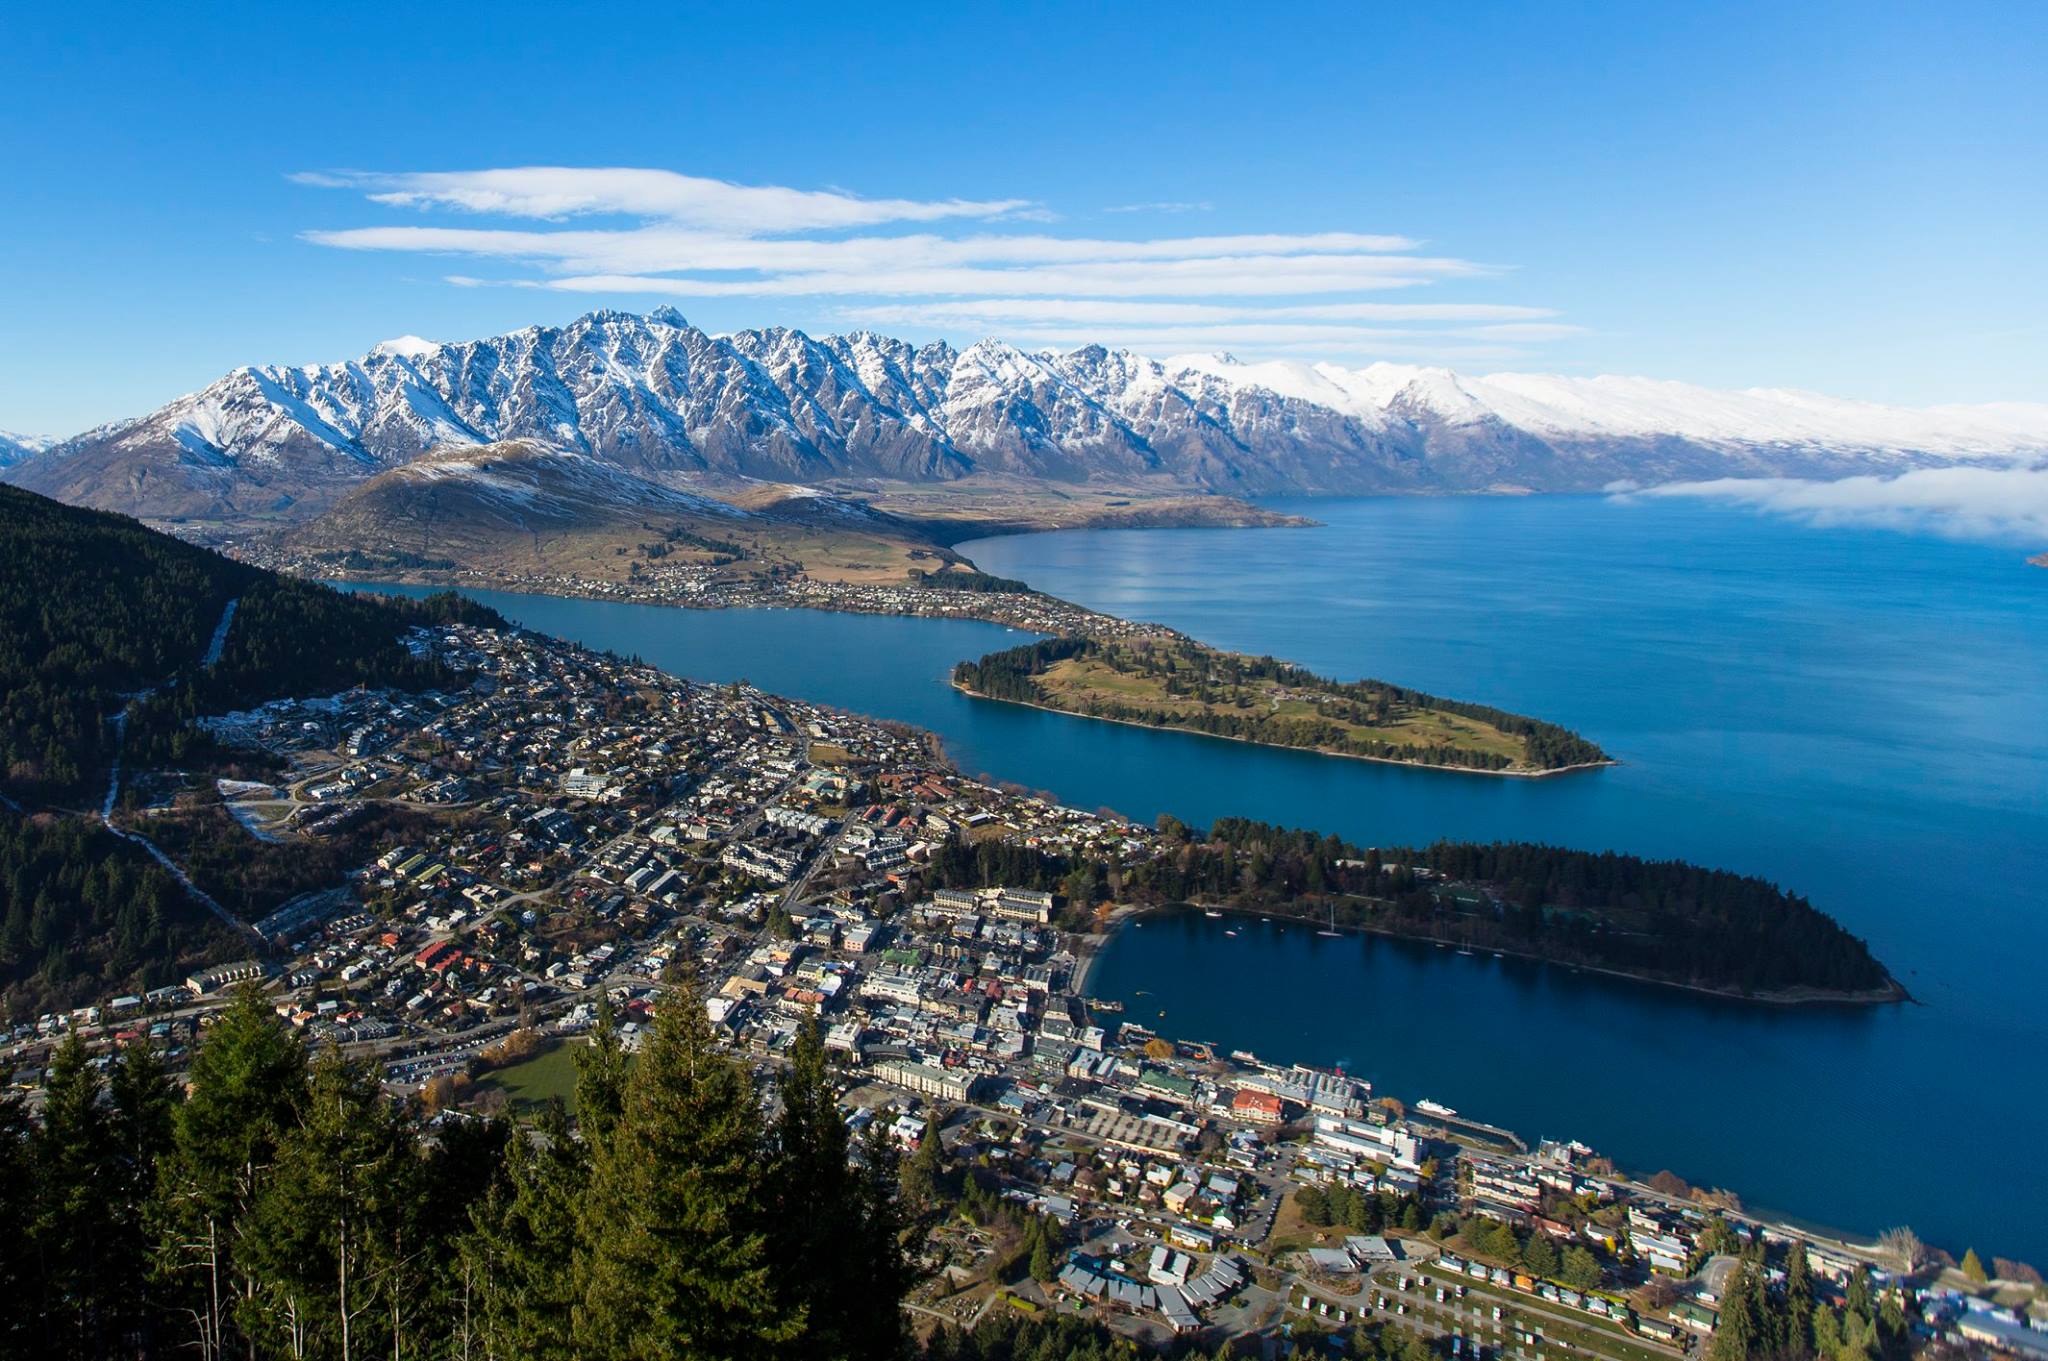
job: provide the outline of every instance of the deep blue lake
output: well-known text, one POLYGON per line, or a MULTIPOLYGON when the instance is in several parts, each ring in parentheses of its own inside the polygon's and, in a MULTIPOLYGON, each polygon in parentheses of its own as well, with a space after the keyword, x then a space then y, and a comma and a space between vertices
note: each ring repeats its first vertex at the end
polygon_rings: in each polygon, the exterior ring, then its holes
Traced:
POLYGON ((1287 1060, 1341 1062, 1397 1097, 1432 1097, 1530 1136, 1580 1137, 1628 1167, 1736 1189, 1749 1205, 1856 1232, 1907 1222, 1943 1248, 2048 1260, 2048 1178, 2038 1165, 2048 1114, 2048 576, 2013 549, 1877 530, 1814 528, 1726 507, 1662 500, 1463 498, 1294 503, 1319 529, 1072 532, 965 544, 979 566, 1112 613, 1161 621, 1221 646, 1274 653, 1335 676, 1383 678, 1562 721, 1600 742, 1625 765, 1550 781, 1506 780, 1361 763, 1072 718, 960 697, 944 683, 952 661, 1022 640, 995 625, 782 611, 706 612, 477 592, 519 623, 710 680, 734 679, 935 729, 959 765, 1135 817, 1248 815, 1388 845, 1452 838, 1523 838, 1686 858, 1775 878, 1862 933, 1920 1001, 1867 1011, 1765 1010, 1480 956, 1287 929, 1156 918, 1115 938, 1089 985, 1167 1032, 1287 1060))

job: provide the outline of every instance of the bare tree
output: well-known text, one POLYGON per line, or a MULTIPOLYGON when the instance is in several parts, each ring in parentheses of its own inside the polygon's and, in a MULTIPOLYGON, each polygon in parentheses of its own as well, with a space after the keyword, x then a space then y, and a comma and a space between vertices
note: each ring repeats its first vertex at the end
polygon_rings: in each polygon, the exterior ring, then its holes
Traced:
POLYGON ((1903 1225, 1885 1230, 1880 1236, 1878 1244, 1881 1252, 1895 1271, 1902 1275, 1913 1273, 1926 1259, 1926 1247, 1911 1228, 1903 1225))

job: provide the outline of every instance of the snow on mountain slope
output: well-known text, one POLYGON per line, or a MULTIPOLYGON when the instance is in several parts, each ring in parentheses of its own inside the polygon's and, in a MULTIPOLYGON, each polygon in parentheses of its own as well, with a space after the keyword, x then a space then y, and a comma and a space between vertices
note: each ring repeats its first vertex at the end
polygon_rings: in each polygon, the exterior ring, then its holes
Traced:
POLYGON ((1787 389, 1716 390, 1673 381, 1606 375, 1588 378, 1509 372, 1480 376, 1459 375, 1447 369, 1380 363, 1357 369, 1276 361, 1254 365, 1213 355, 1169 359, 1168 370, 1206 374, 1240 386, 1264 389, 1325 405, 1365 420, 1383 418, 1396 406, 1454 424, 1490 419, 1538 435, 1670 438, 1733 445, 1787 445, 1956 457, 2002 457, 2048 449, 2048 405, 2019 403, 1921 408, 1894 407, 1787 389))
MULTIPOLYGON (((1328 365, 1314 365, 1290 359, 1247 363, 1227 354, 1177 356, 1164 362, 1163 370, 1172 374, 1175 383, 1185 383, 1191 375, 1199 374, 1230 387, 1264 391, 1368 421, 1380 422, 1388 402, 1360 383, 1360 378, 1369 370, 1351 371, 1328 365)), ((1376 364, 1375 370, 1395 367, 1376 364)), ((1420 370, 1403 370, 1409 376, 1420 370)))
POLYGON ((274 561, 359 572, 468 569, 612 579, 623 570, 629 579, 658 562, 746 558, 784 558, 799 551, 807 562, 833 562, 837 553, 871 569, 876 552, 942 562, 948 555, 915 525, 861 503, 800 484, 752 482, 726 489, 742 505, 652 481, 592 455, 530 439, 439 449, 361 482, 322 513, 251 539, 274 561))
POLYGON ((435 451, 388 471, 379 479, 390 496, 461 493, 474 507, 494 509, 507 523, 530 523, 537 517, 561 524, 644 510, 728 519, 742 519, 749 513, 720 500, 652 483, 587 455, 535 442, 513 442, 486 446, 461 446, 435 451))
MULTIPOLYGON (((1963 409, 1942 413, 1884 406, 1792 390, 1754 389, 1726 393, 1675 382, 1611 376, 1582 379, 1505 372, 1474 381, 1472 391, 1504 419, 1523 428, 1548 433, 1677 437, 1710 442, 1830 446, 1966 457, 2010 454, 2025 424, 2006 424, 1963 409)), ((2031 436, 2038 444, 2048 432, 2048 408, 2035 408, 2031 436)))
POLYGON ((323 513, 295 526, 280 542, 300 553, 366 553, 394 559, 463 559, 483 552, 532 551, 541 539, 643 532, 652 516, 666 525, 690 528, 737 524, 754 518, 750 512, 720 501, 657 484, 586 454, 529 440, 438 449, 359 483, 323 513))
POLYGON ((1488 374, 1382 363, 1358 368, 1208 355, 1157 360, 1096 345, 1057 355, 986 340, 959 352, 942 343, 918 346, 865 331, 819 339, 783 327, 712 337, 665 308, 644 316, 608 311, 469 343, 401 337, 341 365, 245 367, 144 417, 80 435, 7 470, 7 479, 67 500, 162 517, 307 519, 366 480, 441 447, 532 440, 670 487, 701 479, 812 483, 842 478, 943 482, 975 473, 1057 481, 1148 482, 1246 494, 1492 489, 1587 490, 1612 481, 1771 475, 1832 477, 1958 460, 1992 460, 2048 454, 2048 405, 1903 409, 1785 390, 1718 391, 1646 378, 1488 374))
POLYGON ((0 430, 0 467, 6 467, 26 460, 49 449, 57 443, 55 439, 26 435, 0 430))

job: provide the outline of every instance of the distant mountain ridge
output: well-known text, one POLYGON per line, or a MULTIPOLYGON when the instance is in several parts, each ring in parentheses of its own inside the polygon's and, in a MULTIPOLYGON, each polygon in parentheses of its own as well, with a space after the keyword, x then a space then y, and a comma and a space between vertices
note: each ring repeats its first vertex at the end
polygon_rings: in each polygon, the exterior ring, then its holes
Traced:
POLYGON ((662 529, 716 537, 729 532, 809 525, 893 531, 921 541, 919 527, 856 502, 785 485, 762 483, 748 489, 748 506, 697 494, 641 477, 590 455, 532 440, 518 440, 483 446, 464 445, 433 450, 354 485, 324 513, 289 527, 277 542, 287 550, 332 553, 355 549, 430 557, 450 555, 467 562, 487 546, 612 529, 662 529))
POLYGON ((437 448, 530 439, 586 455, 638 477, 674 486, 723 480, 945 482, 977 474, 1057 482, 1149 483, 1242 495, 1506 490, 1585 491, 1619 480, 1781 475, 1831 477, 1957 459, 1988 460, 2048 452, 2048 405, 1900 409, 1784 391, 1723 392, 1648 379, 1500 374, 1478 379, 1439 369, 1377 364, 1359 369, 1199 355, 1160 361, 1095 345, 1064 353, 1027 353, 1002 342, 915 345, 866 331, 817 339, 782 327, 714 337, 665 308, 643 316, 600 310, 566 325, 447 345, 405 337, 341 365, 245 367, 148 415, 81 434, 7 468, 6 480, 62 499, 155 517, 304 519, 333 504, 354 486, 437 448))
POLYGON ((0 430, 0 469, 20 462, 46 451, 59 442, 55 439, 43 437, 31 436, 0 430))
POLYGON ((452 516, 466 524, 479 523, 524 530, 547 526, 571 527, 633 510, 728 520, 744 517, 748 512, 712 498, 694 495, 639 478, 589 456, 534 442, 512 442, 494 446, 459 446, 426 453, 360 484, 329 516, 359 501, 380 500, 415 513, 430 512, 437 501, 451 501, 452 516))

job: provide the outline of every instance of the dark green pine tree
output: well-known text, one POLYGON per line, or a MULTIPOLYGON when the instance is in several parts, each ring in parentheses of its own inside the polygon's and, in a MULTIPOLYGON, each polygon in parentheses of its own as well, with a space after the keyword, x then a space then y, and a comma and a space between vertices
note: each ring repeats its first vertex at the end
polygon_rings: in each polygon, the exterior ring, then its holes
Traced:
POLYGON ((249 1215, 268 1180, 280 1140, 298 1122, 306 1091, 306 1052, 253 989, 245 989, 217 1018, 196 1050, 188 1075, 186 1099, 175 1108, 170 1151, 161 1159, 158 1193, 150 1208, 153 1278, 165 1314, 192 1332, 175 1339, 205 1358, 245 1349, 236 1324, 236 1311, 254 1298, 255 1282, 239 1258, 249 1215))
POLYGON ((112 1146, 109 1173, 115 1187, 116 1235, 115 1246, 101 1266, 122 1335, 136 1338, 140 1351, 150 1351, 154 1320, 148 1307, 148 1279, 151 1250, 147 1209, 156 1188, 159 1164, 172 1145, 175 1096, 162 1056, 145 1041, 126 1044, 112 1068, 109 1084, 112 1146))
MULTIPOLYGON (((880 1123, 871 1123, 863 1134, 857 1154, 866 1221, 866 1240, 877 1255, 868 1269, 875 1293, 869 1301, 884 1298, 899 1302, 918 1278, 908 1252, 914 1236, 901 1193, 901 1161, 895 1144, 880 1123)), ((872 1323, 875 1328, 893 1333, 903 1326, 900 1317, 872 1323)))
POLYGON ((1561 1260, 1560 1273, 1565 1283, 1583 1290, 1596 1289, 1602 1281, 1602 1271, 1598 1261, 1589 1250, 1581 1246, 1574 1246, 1564 1253, 1561 1260))
POLYGON ((928 1111, 924 1136, 913 1156, 902 1165, 901 1180, 903 1195, 913 1215, 924 1222, 936 1217, 948 1197, 950 1176, 942 1134, 947 1112, 942 1108, 935 1107, 928 1111))
POLYGON ((572 1316, 577 1355, 592 1361, 737 1361, 786 1355, 784 1345, 801 1336, 807 1323, 804 1308, 787 1297, 789 1283, 769 1252, 766 1130, 749 1081, 737 1063, 717 1050, 701 998, 686 986, 672 989, 662 1001, 655 1025, 630 1072, 616 1126, 595 1146, 578 1266, 584 1292, 572 1316))
POLYGON ((571 1324, 580 1286, 576 1276, 579 1210, 590 1183, 588 1148, 573 1135, 564 1106, 551 1101, 531 1126, 516 1130, 505 1152, 505 1176, 471 1212, 472 1228, 461 1248, 463 1279, 473 1306, 468 1312, 481 1354, 499 1361, 541 1361, 575 1354, 571 1324))
MULTIPOLYGON (((1845 1310, 1834 1324, 1835 1340, 1826 1348, 1826 1354, 1834 1361, 1880 1361, 1880 1344, 1877 1325, 1874 1321, 1845 1310)), ((1818 1316, 1815 1329, 1820 1332, 1818 1316)))
POLYGON ((274 1167, 250 1214, 238 1251, 254 1285, 239 1320, 252 1337, 280 1356, 403 1355, 418 1348, 424 1330, 415 1314, 424 1300, 423 1164, 405 1110, 383 1097, 374 1071, 329 1049, 314 1062, 299 1122, 278 1142, 274 1167))
POLYGON ((1846 1286, 1844 1312, 1849 1318, 1868 1326, 1873 1320, 1874 1314, 1872 1294, 1868 1273, 1859 1266, 1851 1270, 1846 1286))
POLYGON ((1719 1306, 1719 1318, 1708 1349, 1708 1361, 1743 1361, 1768 1349, 1769 1339, 1763 1335, 1759 1317, 1759 1281, 1751 1264, 1747 1260, 1740 1262, 1732 1274, 1719 1306))
POLYGON ((771 1175, 774 1208, 772 1249, 779 1270, 787 1274, 809 1322, 802 1345, 819 1355, 857 1361, 901 1356, 906 1342, 900 1310, 892 1305, 908 1290, 912 1277, 899 1239, 900 1215, 877 1198, 889 1190, 851 1159, 850 1140, 829 1079, 820 1029, 814 1019, 800 1028, 781 1082, 781 1111, 774 1128, 775 1155, 771 1175))
POLYGON ((41 1266, 41 1314, 44 1327, 43 1354, 51 1358, 104 1356, 117 1349, 120 1325, 106 1267, 116 1265, 122 1243, 121 1189, 114 1173, 115 1138, 99 1072, 89 1061, 81 1037, 73 1030, 58 1049, 45 1080, 45 1103, 32 1144, 36 1191, 31 1234, 41 1266))
POLYGON ((1751 1313, 1755 1328, 1756 1348, 1764 1352, 1784 1352, 1786 1339, 1794 1329, 1788 1301, 1782 1292, 1773 1288, 1768 1277, 1764 1244, 1759 1236, 1743 1254, 1743 1268, 1751 1277, 1751 1313))
POLYGON ((1880 1301, 1876 1323, 1877 1342, 1880 1353, 1889 1361, 1903 1361, 1912 1354, 1912 1337, 1900 1291, 1895 1288, 1886 1291, 1880 1301))
POLYGON ((1057 1266, 1050 1233, 1044 1220, 1035 1217, 1032 1225, 1029 1270, 1033 1280, 1046 1284, 1057 1276, 1057 1266))
MULTIPOLYGON (((35 1211, 35 1173, 29 1120, 21 1097, 12 1091, 0 1094, 0 1280, 23 1298, 42 1298, 39 1268, 30 1231, 35 1211)), ((10 1361, 38 1357, 42 1343, 42 1321, 32 1309, 0 1309, 0 1357, 10 1361)))
POLYGON ((1781 1346, 1790 1355, 1808 1355, 1814 1350, 1813 1327, 1813 1312, 1815 1300, 1814 1282, 1804 1241, 1795 1240, 1787 1255, 1784 1291, 1786 1330, 1781 1346))
POLYGON ((437 1340, 452 1357, 477 1355, 479 1293, 486 1281, 469 1252, 473 1219, 504 1184, 508 1174, 509 1144, 515 1131, 508 1121, 451 1112, 429 1122, 422 1131, 422 1203, 430 1212, 420 1266, 428 1284, 422 1308, 431 1310, 437 1320, 437 1340))
POLYGON ((615 1014, 608 999, 599 1001, 596 1021, 587 1046, 577 1051, 575 1101, 578 1126, 583 1138, 594 1147, 606 1142, 623 1109, 629 1069, 617 1031, 615 1014))
POLYGON ((428 1121, 424 1145, 429 1197, 445 1210, 453 1211, 453 1223, 466 1222, 471 1207, 481 1204, 503 1179, 513 1127, 505 1120, 472 1115, 466 1112, 428 1121))

